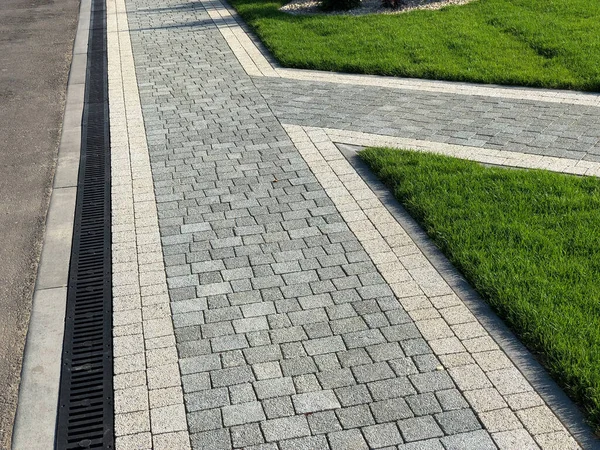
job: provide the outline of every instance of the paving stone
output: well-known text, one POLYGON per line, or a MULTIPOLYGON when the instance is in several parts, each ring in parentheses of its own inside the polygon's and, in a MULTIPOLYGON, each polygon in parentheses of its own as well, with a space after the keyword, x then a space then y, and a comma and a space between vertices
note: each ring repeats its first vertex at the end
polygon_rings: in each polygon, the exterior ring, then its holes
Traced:
POLYGON ((282 396, 280 397, 270 398, 262 401, 263 408, 268 419, 284 417, 289 416, 293 416, 295 412, 290 396, 282 396))
POLYGON ((193 392, 210 388, 210 377, 208 373, 199 373, 197 374, 185 375, 181 377, 183 388, 185 393, 193 392))
POLYGON ((388 446, 394 446, 403 443, 403 441, 398 429, 394 423, 388 423, 386 424, 382 424, 365 427, 363 430, 364 435, 370 448, 380 448, 388 446))
POLYGON ((267 398, 296 394, 296 392, 292 378, 288 377, 284 377, 284 378, 256 381, 254 385, 257 396, 260 400, 267 398))
POLYGON ((248 403, 243 403, 222 407, 223 421, 225 426, 241 425, 253 422, 258 422, 266 419, 261 403, 257 402, 252 402, 248 403))
POLYGON ((322 371, 317 374, 317 377, 323 389, 331 389, 340 387, 345 386, 349 386, 355 384, 356 382, 354 378, 350 369, 346 368, 347 369, 330 370, 322 371))
POLYGON ((261 380, 273 378, 278 378, 282 377, 282 373, 281 368, 279 363, 275 361, 270 361, 272 362, 259 363, 252 366, 255 375, 258 380, 261 380))
POLYGON ((172 432, 187 430, 186 415, 185 408, 183 404, 178 404, 157 408, 150 409, 150 420, 153 433, 158 434, 172 432))
POLYGON ((312 436, 308 437, 289 440, 280 442, 280 448, 283 450, 320 450, 328 447, 327 439, 323 436, 312 436))
POLYGON ((360 383, 366 383, 379 380, 392 378, 396 377, 394 373, 386 362, 381 362, 368 365, 354 366, 352 370, 356 379, 360 383))
POLYGON ((491 387, 491 383, 478 365, 467 365, 458 367, 450 368, 448 372, 461 391, 469 390, 489 388, 491 387))
POLYGON ((116 437, 115 443, 115 447, 121 449, 127 450, 134 449, 138 450, 141 449, 152 449, 152 435, 148 432, 133 434, 124 436, 120 436, 116 437))
POLYGON ((411 356, 427 354, 433 352, 429 346, 424 339, 420 338, 410 339, 401 341, 400 344, 406 356, 411 356))
POLYGON ((293 377, 294 384, 296 388, 296 392, 299 394, 302 394, 311 392, 320 391, 321 387, 315 375, 313 374, 306 374, 293 377))
POLYGON ((424 416, 422 417, 410 418, 398 421, 398 426, 405 441, 409 442, 428 439, 443 436, 444 434, 432 416, 424 416))
POLYGON ((352 429, 350 430, 346 430, 334 432, 328 435, 330 444, 332 450, 340 450, 353 449, 357 450, 368 449, 367 444, 361 432, 357 429, 352 429))
POLYGON ((481 426, 477 419, 471 410, 467 409, 457 410, 440 413, 434 416, 446 434, 454 434, 467 432, 481 428, 481 426))
POLYGON ((283 356, 285 360, 292 359, 299 359, 307 357, 307 353, 302 344, 302 342, 293 342, 291 343, 285 343, 280 346, 283 356))
POLYGON ((451 389, 434 392, 443 410, 445 411, 468 408, 468 404, 461 393, 455 389, 451 389))
POLYGON ((406 377, 396 377, 396 378, 368 383, 369 390, 376 401, 408 396, 416 393, 415 389, 406 377))
POLYGON ((521 422, 519 420, 509 408, 504 408, 479 414, 479 418, 483 424, 484 428, 491 433, 503 431, 507 431, 522 428, 521 422))
POLYGON ((580 448, 576 441, 565 431, 558 431, 556 432, 548 433, 535 436, 536 439, 540 446, 544 450, 557 450, 562 449, 575 450, 580 448))
POLYGON ((363 427, 374 424, 375 421, 368 405, 364 404, 355 406, 342 408, 336 410, 336 414, 343 428, 345 429, 363 427))
POLYGON ((360 348, 358 349, 354 349, 347 351, 339 352, 337 355, 342 367, 349 367, 367 364, 371 364, 372 361, 365 349, 360 348))
POLYGON ((190 437, 193 449, 208 449, 223 450, 230 449, 231 447, 230 433, 225 429, 218 429, 205 432, 191 434, 190 437))
POLYGON ((294 376, 317 372, 317 367, 313 359, 309 357, 295 357, 297 358, 288 359, 281 362, 281 366, 284 376, 294 376))
POLYGON ((538 446, 528 432, 523 429, 516 429, 516 430, 494 433, 492 435, 494 441, 501 450, 521 449, 524 450, 539 450, 538 446))
POLYGON ((357 348, 363 348, 372 345, 379 344, 385 342, 385 339, 380 330, 375 329, 371 330, 358 331, 354 332, 343 334, 344 343, 348 349, 357 348))
POLYGON ((187 431, 180 431, 178 432, 166 433, 153 436, 153 450, 189 450, 190 448, 189 435, 187 431))
POLYGON ((418 392, 422 393, 454 388, 454 384, 446 372, 442 371, 438 371, 434 372, 430 372, 421 374, 408 375, 410 380, 416 388, 418 392))
POLYGON ((278 441, 306 436, 310 436, 310 431, 306 417, 302 416, 290 416, 292 417, 287 417, 269 420, 261 423, 261 427, 267 442, 278 441))
POLYGON ((307 353, 312 356, 315 355, 336 352, 346 350, 346 347, 345 347, 341 337, 337 336, 332 336, 330 337, 321 338, 317 339, 307 340, 303 342, 304 347, 307 353))
POLYGON ((489 379, 500 393, 501 395, 505 395, 525 392, 533 390, 532 388, 519 371, 515 367, 507 369, 502 369, 488 372, 489 379))
POLYGON ((403 357, 388 361, 389 365, 397 376, 402 376, 419 373, 419 371, 414 363, 413 359, 408 357, 403 357))
POLYGON ((333 391, 329 390, 325 390, 323 391, 312 392, 301 394, 293 395, 292 399, 296 412, 301 414, 310 413, 331 409, 340 408, 341 406, 333 391))
POLYGON ((271 361, 274 361, 282 359, 282 356, 280 347, 276 345, 266 345, 242 350, 248 364, 253 364, 271 361))
POLYGON ((290 342, 301 341, 306 341, 308 338, 303 328, 298 326, 294 327, 282 328, 271 331, 271 339, 273 343, 278 344, 290 342))
POLYGON ((488 388, 487 389, 483 389, 468 391, 464 393, 466 399, 477 413, 480 413, 492 410, 503 408, 507 406, 504 398, 500 395, 496 389, 488 388))
POLYGON ((372 359, 376 362, 383 361, 387 361, 395 359, 404 358, 404 354, 399 344, 395 342, 391 343, 387 343, 370 346, 366 347, 366 349, 372 359))
POLYGON ((511 409, 516 410, 531 408, 531 407, 544 405, 544 403, 540 396, 536 393, 532 391, 528 392, 520 393, 505 396, 504 398, 507 402, 511 409))
POLYGON ((426 440, 413 442, 404 444, 397 447, 398 450, 445 450, 441 443, 439 439, 435 438, 435 439, 426 440))
POLYGON ((351 406, 368 403, 372 402, 372 398, 366 386, 361 384, 362 385, 357 385, 339 388, 334 390, 342 406, 351 406))
POLYGON ((217 387, 228 386, 250 382, 255 379, 251 369, 247 365, 242 367, 237 367, 212 371, 210 374, 213 387, 217 387))
POLYGON ((341 366, 338 359, 336 354, 330 353, 329 354, 315 355, 313 358, 318 368, 321 372, 341 370, 341 366))
POLYGON ((414 415, 404 400, 400 398, 394 398, 396 399, 385 400, 372 403, 370 406, 377 423, 387 422, 391 420, 398 420, 408 418, 414 415))
POLYGON ((150 431, 150 426, 149 411, 145 410, 143 411, 139 411, 115 415, 115 435, 120 436, 148 432, 150 431))
POLYGON ((234 320, 232 323, 234 328, 237 333, 245 333, 255 331, 264 330, 268 330, 269 326, 266 317, 261 316, 259 317, 251 317, 242 319, 234 320))
POLYGON ((546 406, 540 406, 532 408, 521 410, 516 413, 519 418, 529 432, 535 435, 557 431, 562 431, 562 426, 558 420, 546 406))
POLYGON ((231 427, 231 439, 234 448, 246 448, 252 445, 258 445, 264 442, 264 439, 258 423, 254 423, 231 427))
POLYGON ((406 397, 405 399, 412 411, 416 416, 429 415, 437 413, 442 412, 442 409, 435 396, 433 393, 427 393, 418 395, 406 397))
POLYGON ((187 416, 189 431, 193 433, 212 430, 222 428, 221 410, 218 408, 201 411, 189 412, 187 416))
POLYGON ((489 450, 496 449, 495 445, 487 432, 480 430, 467 433, 463 433, 445 437, 441 439, 444 446, 447 450, 489 450))
POLYGON ((227 388, 218 388, 220 389, 215 389, 193 392, 185 395, 186 406, 188 411, 192 412, 194 411, 210 409, 218 407, 229 405, 229 398, 227 388))

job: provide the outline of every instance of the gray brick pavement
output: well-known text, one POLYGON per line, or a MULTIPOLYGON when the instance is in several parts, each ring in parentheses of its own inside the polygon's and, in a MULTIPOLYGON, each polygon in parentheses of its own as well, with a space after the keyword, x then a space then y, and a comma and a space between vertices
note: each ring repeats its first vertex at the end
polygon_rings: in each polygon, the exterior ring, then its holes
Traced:
MULTIPOLYGON (((476 370, 456 369, 457 384, 443 367, 425 338, 434 339, 441 349, 457 345, 435 327, 418 329, 378 270, 280 124, 275 96, 282 86, 268 85, 248 77, 201 4, 153 0, 127 0, 131 37, 154 182, 161 238, 192 448, 330 448, 334 449, 385 448, 497 448, 480 420, 476 396, 465 398, 462 391, 476 392, 488 388, 476 370)), ((507 395, 523 393, 504 368, 497 368, 496 378, 500 392, 507 395)), ((524 412, 521 419, 535 428, 538 424, 524 412)), ((427 297, 414 297, 413 304, 429 303, 427 297)), ((489 415, 486 422, 493 425, 503 418, 489 415)), ((484 341, 473 344, 485 347, 484 341)))

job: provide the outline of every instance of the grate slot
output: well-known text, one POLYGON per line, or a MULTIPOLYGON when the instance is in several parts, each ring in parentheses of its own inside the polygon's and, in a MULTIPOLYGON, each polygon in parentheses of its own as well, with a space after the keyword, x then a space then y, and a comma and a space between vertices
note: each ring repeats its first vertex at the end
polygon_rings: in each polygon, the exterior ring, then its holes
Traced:
POLYGON ((79 175, 68 289, 55 449, 59 450, 68 449, 113 449, 114 443, 112 365, 111 229, 110 176, 110 150, 107 78, 106 27, 105 0, 92 0, 88 53, 85 100, 83 116, 79 175))

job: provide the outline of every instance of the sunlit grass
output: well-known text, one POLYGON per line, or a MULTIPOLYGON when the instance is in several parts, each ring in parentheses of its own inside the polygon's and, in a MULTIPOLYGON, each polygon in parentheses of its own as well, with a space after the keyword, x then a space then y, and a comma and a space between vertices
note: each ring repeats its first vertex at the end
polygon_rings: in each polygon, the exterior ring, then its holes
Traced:
POLYGON ((600 91, 600 2, 585 0, 477 0, 466 5, 446 7, 437 11, 422 10, 397 15, 337 16, 294 16, 278 11, 284 0, 231 0, 232 4, 252 27, 282 65, 299 68, 476 82, 600 91))

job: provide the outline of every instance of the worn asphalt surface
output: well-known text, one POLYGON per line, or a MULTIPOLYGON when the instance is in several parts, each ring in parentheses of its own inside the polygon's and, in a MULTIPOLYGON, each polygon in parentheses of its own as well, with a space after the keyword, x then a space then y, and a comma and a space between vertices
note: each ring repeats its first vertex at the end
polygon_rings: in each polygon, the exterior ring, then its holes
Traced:
POLYGON ((59 141, 72 48, 76 29, 79 2, 75 0, 1 0, 0 5, 0 292, 0 448, 9 449, 19 384, 22 355, 29 318, 33 288, 43 236, 45 220, 59 141))

